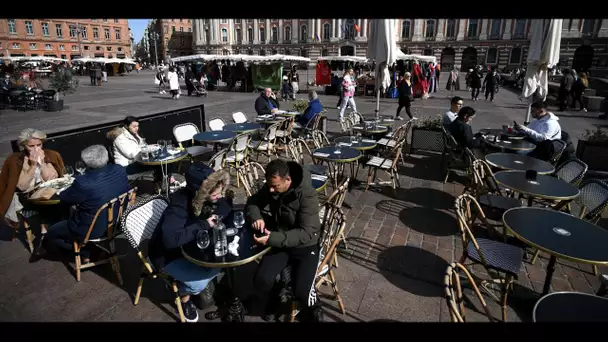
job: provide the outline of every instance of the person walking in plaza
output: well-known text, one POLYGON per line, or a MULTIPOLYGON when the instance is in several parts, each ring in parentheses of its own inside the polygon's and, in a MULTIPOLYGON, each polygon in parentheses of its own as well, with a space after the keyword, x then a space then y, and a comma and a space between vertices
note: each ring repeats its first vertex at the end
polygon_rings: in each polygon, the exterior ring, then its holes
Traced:
POLYGON ((563 111, 567 109, 567 105, 570 101, 569 102, 569 98, 571 94, 572 88, 575 82, 575 79, 570 69, 564 69, 564 75, 560 82, 560 87, 558 93, 559 107, 559 111, 563 111))
POLYGON ((165 94, 165 76, 163 70, 161 66, 159 66, 158 70, 155 77, 155 84, 158 84, 159 94, 165 94))
POLYGON ((178 74, 175 71, 175 67, 171 66, 170 68, 169 66, 169 72, 167 76, 172 97, 172 99, 176 100, 179 99, 180 95, 180 91, 179 78, 178 74))
POLYGON ((589 84, 588 79, 586 73, 580 72, 578 79, 574 83, 572 87, 572 103, 571 107, 576 110, 576 103, 579 103, 582 111, 587 112, 583 102, 582 97, 589 84))
POLYGON ((413 93, 411 83, 411 73, 405 72, 401 78, 397 86, 398 90, 398 106, 394 120, 404 120, 400 115, 401 110, 405 107, 406 112, 410 119, 414 119, 411 113, 411 102, 413 99, 413 93))
POLYGON ((470 81, 471 93, 471 97, 472 101, 477 101, 480 91, 481 85, 482 87, 481 72, 480 67, 473 70, 473 71, 470 75, 470 81))
POLYGON ((494 97, 496 90, 498 86, 498 77, 496 69, 494 69, 491 71, 492 72, 487 74, 483 82, 483 86, 485 87, 485 100, 487 101, 489 96, 492 103, 493 101, 494 103, 494 97))
POLYGON ((266 168, 266 185, 248 200, 246 206, 246 215, 255 233, 254 239, 257 244, 271 246, 272 250, 262 258, 254 280, 259 295, 267 299, 264 320, 272 320, 279 304, 276 295, 268 297, 275 286, 275 278, 289 265, 293 266, 292 282, 295 299, 300 303, 304 321, 322 321, 320 304, 314 291, 314 281, 319 261, 319 243, 320 229, 318 196, 310 181, 311 175, 307 169, 295 162, 277 159, 270 162, 266 168), (267 205, 271 210, 266 214, 267 205))
POLYGON ((343 98, 342 103, 340 109, 339 116, 340 122, 344 121, 344 113, 346 109, 347 105, 350 105, 353 111, 357 112, 356 105, 354 100, 355 84, 354 73, 353 69, 348 69, 343 76, 342 85, 343 98))

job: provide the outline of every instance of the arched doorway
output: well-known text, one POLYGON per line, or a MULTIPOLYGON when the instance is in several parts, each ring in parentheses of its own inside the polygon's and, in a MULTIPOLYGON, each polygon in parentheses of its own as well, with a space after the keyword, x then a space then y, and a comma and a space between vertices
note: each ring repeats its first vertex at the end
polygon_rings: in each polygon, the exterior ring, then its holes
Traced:
POLYGON ((587 72, 591 68, 593 60, 594 51, 593 47, 587 45, 583 45, 576 49, 574 56, 573 64, 572 68, 579 72, 587 72))
POLYGON ((477 53, 476 49, 472 47, 467 47, 462 53, 461 71, 466 71, 466 70, 474 68, 478 62, 477 59, 477 53))
POLYGON ((355 56, 355 50, 354 46, 347 45, 340 47, 340 55, 343 56, 355 56))
POLYGON ((441 62, 440 62, 442 70, 452 70, 454 66, 455 60, 455 51, 452 47, 448 47, 444 49, 443 48, 441 55, 441 62))
POLYGON ((426 48, 425 50, 424 48, 423 55, 428 56, 433 56, 434 54, 433 49, 429 48, 426 48))

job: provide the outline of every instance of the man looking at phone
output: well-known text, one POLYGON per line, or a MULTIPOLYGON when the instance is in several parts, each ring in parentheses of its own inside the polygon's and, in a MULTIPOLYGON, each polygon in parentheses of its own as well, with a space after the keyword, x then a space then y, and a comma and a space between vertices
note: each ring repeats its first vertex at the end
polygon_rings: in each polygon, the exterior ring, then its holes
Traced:
POLYGON ((295 299, 300 302, 305 319, 311 321, 321 321, 321 311, 313 291, 313 285, 319 260, 319 248, 318 244, 320 231, 319 210, 319 203, 317 194, 311 183, 311 176, 307 169, 295 162, 279 160, 274 160, 266 166, 266 185, 249 199, 246 206, 246 215, 257 235, 253 237, 256 243, 274 248, 262 258, 254 280, 256 287, 266 301, 265 320, 274 320, 274 314, 278 308, 278 296, 272 296, 268 301, 268 295, 275 285, 275 279, 289 263, 294 267, 292 276, 295 299))
POLYGON ((276 113, 279 109, 279 104, 277 100, 273 91, 269 88, 265 88, 264 90, 256 100, 255 103, 255 109, 258 115, 262 115, 276 113))
POLYGON ((547 111, 547 103, 544 101, 536 101, 531 106, 531 115, 535 120, 528 125, 527 127, 514 122, 514 129, 524 134, 529 138, 537 142, 541 142, 547 140, 561 139, 561 127, 558 121, 558 117, 552 113, 547 111))

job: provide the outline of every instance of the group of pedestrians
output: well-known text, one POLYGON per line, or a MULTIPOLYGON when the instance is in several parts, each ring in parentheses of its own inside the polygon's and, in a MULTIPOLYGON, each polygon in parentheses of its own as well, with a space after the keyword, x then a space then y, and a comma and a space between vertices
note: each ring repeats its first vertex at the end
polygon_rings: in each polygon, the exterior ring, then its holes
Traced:
POLYGON ((574 69, 564 69, 563 76, 560 82, 560 87, 558 93, 559 111, 565 111, 570 103, 572 109, 576 109, 576 103, 578 102, 582 111, 587 112, 587 111, 582 100, 582 96, 589 85, 588 74, 584 72, 579 73, 578 76, 574 69))

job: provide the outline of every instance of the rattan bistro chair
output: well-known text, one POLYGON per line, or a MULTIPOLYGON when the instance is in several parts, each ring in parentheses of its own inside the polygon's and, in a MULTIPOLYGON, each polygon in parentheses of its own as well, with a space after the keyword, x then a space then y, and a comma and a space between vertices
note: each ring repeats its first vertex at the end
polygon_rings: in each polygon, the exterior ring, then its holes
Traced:
POLYGON ((448 266, 444 279, 446 301, 450 314, 451 322, 456 323, 465 323, 466 321, 464 299, 461 283, 461 278, 466 279, 473 289, 475 294, 479 300, 484 310, 486 315, 491 322, 495 321, 489 310, 485 301, 473 277, 463 264, 453 263, 448 266))
POLYGON ((208 147, 198 145, 194 145, 193 136, 200 132, 198 128, 194 123, 186 123, 184 124, 176 125, 173 129, 173 133, 174 137, 178 143, 179 147, 186 150, 190 158, 193 159, 206 153, 212 151, 212 149, 208 147), (188 143, 185 147, 184 143, 188 143))
POLYGON ((171 288, 175 298, 175 302, 178 312, 180 321, 185 322, 181 300, 179 294, 177 281, 168 275, 155 269, 147 256, 147 245, 154 232, 158 225, 165 210, 169 205, 168 199, 161 195, 156 195, 147 198, 132 207, 121 217, 121 221, 124 232, 131 246, 135 249, 142 264, 142 270, 134 298, 134 305, 138 305, 144 282, 145 279, 154 279, 159 278, 165 281, 167 285, 171 288))

